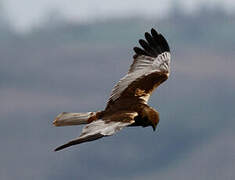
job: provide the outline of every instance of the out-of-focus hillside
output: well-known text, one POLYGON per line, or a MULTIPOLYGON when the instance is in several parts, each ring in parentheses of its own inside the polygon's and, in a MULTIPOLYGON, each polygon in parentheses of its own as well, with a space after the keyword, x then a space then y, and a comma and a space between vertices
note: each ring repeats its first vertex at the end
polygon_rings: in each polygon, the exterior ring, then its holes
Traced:
MULTIPOLYGON (((202 170, 199 163, 196 168, 192 165, 195 159, 202 164, 204 169, 210 168, 212 164, 221 163, 223 167, 234 165, 232 157, 232 140, 235 134, 230 127, 234 125, 234 102, 235 78, 234 65, 235 23, 234 16, 230 16, 219 10, 210 11, 206 8, 193 16, 182 15, 179 10, 175 10, 167 17, 161 20, 136 18, 124 19, 118 19, 88 24, 77 24, 53 17, 27 34, 20 34, 11 29, 3 15, 0 15, 0 92, 1 102, 0 106, 1 122, 0 141, 6 144, 0 149, 1 161, 0 179, 93 179, 109 179, 115 177, 119 179, 125 179, 147 176, 150 180, 160 176, 164 179, 174 175, 175 179, 182 179, 183 167, 187 167, 188 171, 199 175, 199 179, 216 176, 212 173, 218 169, 217 165, 207 173, 199 174, 202 170), (51 126, 52 119, 61 111, 91 111, 103 108, 113 85, 125 74, 132 60, 133 53, 132 48, 137 45, 138 39, 143 37, 145 31, 149 31, 153 27, 160 31, 169 42, 172 52, 172 74, 168 81, 160 87, 150 100, 150 105, 159 110, 161 119, 157 132, 153 132, 148 128, 132 128, 124 131, 113 137, 79 146, 60 153, 51 152, 54 147, 78 135, 81 128, 77 127, 58 129, 51 126), (212 148, 219 146, 218 150, 210 154, 212 148), (203 151, 203 157, 211 157, 200 159, 201 147, 203 151), (230 148, 225 155, 226 146, 230 148), (216 158, 222 158, 221 162, 216 158)), ((226 175, 235 177, 234 172, 220 169, 220 180, 226 175)), ((188 173, 186 178, 191 179, 188 173)))

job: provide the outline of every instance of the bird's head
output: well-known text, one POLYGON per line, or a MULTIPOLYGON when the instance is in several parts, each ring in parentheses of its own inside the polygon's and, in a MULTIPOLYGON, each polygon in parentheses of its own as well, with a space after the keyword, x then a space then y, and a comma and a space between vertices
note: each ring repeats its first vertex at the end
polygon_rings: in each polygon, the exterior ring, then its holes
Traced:
POLYGON ((159 113, 155 110, 153 108, 147 107, 143 109, 143 115, 145 118, 146 116, 149 122, 149 125, 152 126, 154 132, 156 128, 158 123, 159 123, 159 113))

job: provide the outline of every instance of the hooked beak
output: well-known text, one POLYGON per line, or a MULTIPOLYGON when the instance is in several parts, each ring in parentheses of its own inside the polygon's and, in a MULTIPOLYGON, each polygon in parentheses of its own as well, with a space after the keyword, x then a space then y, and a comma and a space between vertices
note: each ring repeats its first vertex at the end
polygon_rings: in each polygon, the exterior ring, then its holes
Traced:
POLYGON ((152 126, 154 132, 156 129, 156 124, 152 124, 151 126, 152 126))

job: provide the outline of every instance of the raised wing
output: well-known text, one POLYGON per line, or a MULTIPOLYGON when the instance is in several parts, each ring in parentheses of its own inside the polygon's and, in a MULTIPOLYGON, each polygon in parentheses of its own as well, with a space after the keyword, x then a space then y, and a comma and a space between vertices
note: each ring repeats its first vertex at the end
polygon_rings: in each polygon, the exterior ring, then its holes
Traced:
POLYGON ((106 117, 102 119, 96 120, 85 126, 82 131, 81 135, 77 138, 63 145, 56 148, 55 151, 58 151, 71 146, 76 145, 81 143, 95 140, 101 138, 105 136, 110 136, 121 130, 121 129, 134 123, 134 118, 138 115, 137 112, 126 112, 122 111, 124 112, 119 112, 110 116, 106 117))
POLYGON ((146 41, 142 39, 139 42, 143 49, 138 47, 134 47, 135 55, 133 56, 134 60, 129 70, 127 75, 122 78, 115 86, 113 89, 107 105, 107 108, 114 103, 123 98, 133 98, 138 99, 146 103, 147 103, 152 91, 163 82, 168 78, 170 71, 170 50, 167 42, 164 37, 153 29, 151 29, 151 36, 147 31, 145 34, 146 41))

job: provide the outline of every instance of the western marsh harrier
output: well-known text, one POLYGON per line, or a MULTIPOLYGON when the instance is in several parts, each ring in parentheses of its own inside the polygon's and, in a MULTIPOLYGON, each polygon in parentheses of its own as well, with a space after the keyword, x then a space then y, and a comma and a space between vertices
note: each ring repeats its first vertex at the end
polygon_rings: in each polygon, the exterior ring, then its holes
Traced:
POLYGON ((143 127, 152 126, 154 131, 159 121, 159 113, 151 107, 147 105, 148 100, 154 89, 158 87, 162 83, 167 80, 170 72, 170 58, 171 60, 170 50, 167 42, 163 36, 155 30, 151 28, 151 34, 146 31, 145 36, 146 40, 140 39, 139 43, 143 48, 135 47, 134 48, 135 53, 133 62, 129 69, 128 73, 116 84, 112 91, 106 107, 103 111, 80 113, 71 113, 63 112, 56 117, 53 123, 56 126, 65 126, 87 124, 82 131, 81 135, 77 138, 55 149, 57 151, 78 144, 89 141, 92 141, 103 137, 112 135, 126 126, 141 126, 143 127))

